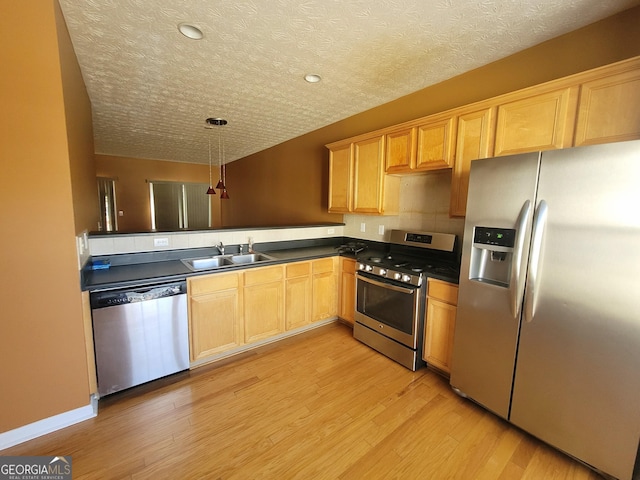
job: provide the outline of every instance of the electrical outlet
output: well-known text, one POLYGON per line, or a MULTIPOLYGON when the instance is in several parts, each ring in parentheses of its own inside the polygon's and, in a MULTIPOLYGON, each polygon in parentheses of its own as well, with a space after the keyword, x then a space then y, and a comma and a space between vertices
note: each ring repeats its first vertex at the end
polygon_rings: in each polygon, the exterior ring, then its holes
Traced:
POLYGON ((154 247, 168 247, 169 245, 169 239, 165 237, 163 238, 154 238, 154 247))
POLYGON ((327 234, 335 234, 335 230, 334 228, 330 228, 327 230, 327 234))
POLYGON ((362 222, 360 225, 360 232, 365 232, 366 230, 366 223, 362 222))
POLYGON ((385 226, 383 225, 379 225, 378 230, 378 234, 380 235, 384 235, 385 230, 385 226))

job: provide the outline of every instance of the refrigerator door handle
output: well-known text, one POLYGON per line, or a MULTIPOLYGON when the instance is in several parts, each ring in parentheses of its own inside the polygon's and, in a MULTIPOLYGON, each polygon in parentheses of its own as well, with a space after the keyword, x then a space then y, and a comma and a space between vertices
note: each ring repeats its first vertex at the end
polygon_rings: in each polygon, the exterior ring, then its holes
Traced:
POLYGON ((541 272, 540 268, 543 242, 548 213, 548 206, 546 200, 541 200, 537 208, 535 216, 532 237, 531 257, 528 275, 526 285, 525 312, 525 322, 531 322, 535 314, 536 307, 540 282, 541 272))
POLYGON ((513 318, 518 319, 520 314, 524 293, 524 288, 525 284, 522 275, 522 271, 524 248, 526 229, 529 219, 531 208, 531 201, 527 200, 523 205, 517 220, 517 235, 515 240, 514 257, 515 261, 511 270, 511 279, 510 283, 511 287, 511 307, 513 318))

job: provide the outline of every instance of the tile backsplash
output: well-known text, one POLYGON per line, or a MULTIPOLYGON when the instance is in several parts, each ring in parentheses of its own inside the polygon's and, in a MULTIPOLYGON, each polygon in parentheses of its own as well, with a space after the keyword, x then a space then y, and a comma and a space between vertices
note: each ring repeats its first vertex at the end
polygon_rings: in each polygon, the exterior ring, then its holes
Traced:
POLYGON ((451 170, 420 175, 409 175, 401 177, 399 216, 344 215, 344 236, 379 241, 389 241, 389 230, 395 229, 427 231, 456 234, 462 239, 464 228, 464 218, 449 218, 451 176, 451 170), (385 230, 383 234, 378 233, 381 229, 385 230))
POLYGON ((220 242, 226 245, 248 244, 250 237, 254 243, 321 238, 339 237, 344 235, 344 226, 340 225, 330 226, 296 227, 286 228, 266 228, 239 230, 221 230, 193 232, 171 232, 136 234, 123 234, 89 237, 89 250, 92 256, 182 249, 208 247, 214 246, 220 242))

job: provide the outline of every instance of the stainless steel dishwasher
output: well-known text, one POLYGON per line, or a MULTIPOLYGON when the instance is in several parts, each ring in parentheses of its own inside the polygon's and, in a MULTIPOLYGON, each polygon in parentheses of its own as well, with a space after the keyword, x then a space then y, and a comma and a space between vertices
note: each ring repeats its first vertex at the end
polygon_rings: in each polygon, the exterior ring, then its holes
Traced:
POLYGON ((186 281, 174 283, 95 292, 90 295, 91 302, 98 387, 99 396, 103 396, 181 371, 189 368, 188 326, 187 315, 186 281))

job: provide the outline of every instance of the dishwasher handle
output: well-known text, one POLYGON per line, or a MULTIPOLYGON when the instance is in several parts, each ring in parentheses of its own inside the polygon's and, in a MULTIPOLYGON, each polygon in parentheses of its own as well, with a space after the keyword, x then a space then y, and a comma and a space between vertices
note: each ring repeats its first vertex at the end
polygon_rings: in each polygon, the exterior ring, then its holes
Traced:
POLYGON ((186 294, 186 281, 167 284, 126 288, 115 290, 95 292, 90 295, 92 309, 96 309, 154 300, 177 295, 186 294))

